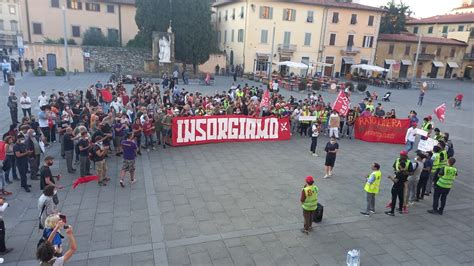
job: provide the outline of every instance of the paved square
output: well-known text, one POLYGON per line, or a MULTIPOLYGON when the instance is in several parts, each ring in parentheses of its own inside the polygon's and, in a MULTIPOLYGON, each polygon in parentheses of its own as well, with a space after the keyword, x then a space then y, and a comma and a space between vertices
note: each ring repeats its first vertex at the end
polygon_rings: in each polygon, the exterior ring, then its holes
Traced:
MULTIPOLYGON (((344 265, 347 251, 355 248, 361 250, 362 265, 474 265, 474 182, 473 138, 474 134, 473 95, 474 83, 454 81, 437 81, 440 87, 427 91, 423 108, 416 107, 418 92, 414 90, 393 90, 391 103, 383 103, 385 109, 395 108, 399 117, 405 117, 411 109, 417 110, 420 118, 432 113, 434 108, 445 101, 448 106, 446 123, 434 122, 442 131, 449 132, 453 141, 459 176, 448 198, 444 216, 432 216, 425 212, 431 205, 431 197, 411 207, 409 214, 390 217, 383 214, 383 207, 390 198, 391 183, 384 177, 391 172, 391 165, 401 149, 401 145, 373 144, 355 140, 341 140, 333 178, 323 180, 324 156, 314 158, 308 153, 311 140, 297 136, 285 142, 226 143, 163 149, 144 153, 137 161, 138 182, 132 187, 121 188, 117 179, 121 164, 120 159, 114 156, 108 159, 109 175, 114 178, 109 186, 99 187, 92 183, 80 186, 74 190, 69 186, 59 192, 61 211, 68 215, 68 222, 73 226, 78 243, 78 250, 69 265, 327 265, 344 265), (314 175, 320 190, 319 200, 325 207, 324 219, 309 236, 299 233, 303 220, 299 199, 301 188, 306 175, 314 175), (377 214, 369 218, 359 214, 365 204, 364 179, 374 161, 380 162, 384 176, 376 203, 377 214), (452 109, 452 102, 456 92, 464 92, 465 101, 461 110, 452 109)), ((36 265, 35 250, 40 234, 37 229, 37 199, 41 193, 37 181, 32 181, 32 193, 25 193, 16 182, 8 187, 15 194, 7 199, 12 204, 5 214, 7 246, 15 248, 13 252, 5 256, 5 265, 36 265)), ((68 81, 65 77, 39 77, 25 76, 16 86, 17 93, 27 90, 34 102, 41 90, 63 90, 84 88, 98 80, 107 80, 107 74, 77 74, 68 81)), ((0 113, 2 134, 7 130, 10 120, 6 104, 8 87, 3 85, 0 103, 6 112, 0 113)), ((231 83, 230 79, 218 77, 216 85, 211 87, 189 86, 205 93, 226 90, 231 83)), ((57 159, 54 172, 63 174, 62 184, 69 185, 77 177, 67 173, 63 159, 57 159)), ((320 137, 317 152, 323 154, 322 147, 329 139, 320 137)), ((57 156, 60 146, 56 144, 46 152, 57 156)), ((323 92, 326 101, 334 101, 335 95, 323 92)), ((304 94, 284 91, 284 95, 294 95, 302 99, 304 94)), ((351 101, 358 102, 364 97, 360 94, 354 94, 351 101)), ((369 88, 383 95, 385 88, 369 88)))

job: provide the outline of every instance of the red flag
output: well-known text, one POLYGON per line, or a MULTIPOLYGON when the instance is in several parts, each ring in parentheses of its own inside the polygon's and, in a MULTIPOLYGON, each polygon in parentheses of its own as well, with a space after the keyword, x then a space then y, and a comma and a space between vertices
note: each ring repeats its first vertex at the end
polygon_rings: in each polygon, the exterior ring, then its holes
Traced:
POLYGON ((268 89, 265 91, 260 104, 260 108, 265 107, 269 107, 270 103, 270 98, 269 91, 268 89))
POLYGON ((445 118, 446 108, 446 104, 444 103, 442 104, 436 108, 434 109, 434 113, 435 113, 439 121, 444 122, 445 118))
POLYGON ((340 114, 344 116, 346 116, 349 110, 350 106, 350 100, 346 95, 342 89, 333 105, 332 109, 336 111, 340 114))
POLYGON ((111 102, 113 97, 111 92, 109 90, 105 89, 101 90, 101 92, 102 98, 104 102, 109 103, 111 102))
POLYGON ((83 176, 85 177, 80 177, 75 180, 72 185, 73 189, 74 189, 80 184, 87 183, 93 181, 95 181, 99 180, 99 176, 83 176))
POLYGON ((2 161, 6 159, 6 143, 5 141, 1 141, 0 139, 0 160, 2 161))

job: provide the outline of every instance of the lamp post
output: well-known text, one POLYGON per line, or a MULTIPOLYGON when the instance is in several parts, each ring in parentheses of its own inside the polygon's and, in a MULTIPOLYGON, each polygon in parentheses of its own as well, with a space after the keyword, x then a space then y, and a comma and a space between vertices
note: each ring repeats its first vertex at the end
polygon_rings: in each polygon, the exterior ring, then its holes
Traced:
POLYGON ((272 43, 270 59, 269 69, 268 78, 268 85, 270 85, 270 83, 272 75, 272 69, 273 59, 274 51, 275 33, 275 22, 273 26, 272 39, 272 43))
POLYGON ((66 73, 68 81, 70 79, 69 72, 69 59, 68 52, 67 33, 67 25, 66 14, 66 10, 64 6, 62 7, 63 19, 64 35, 63 40, 64 38, 64 46, 66 62, 66 73))
POLYGON ((419 35, 417 47, 415 58, 414 67, 413 69, 412 82, 414 82, 416 75, 418 65, 419 51, 420 53, 421 40, 422 36, 420 33, 419 35))

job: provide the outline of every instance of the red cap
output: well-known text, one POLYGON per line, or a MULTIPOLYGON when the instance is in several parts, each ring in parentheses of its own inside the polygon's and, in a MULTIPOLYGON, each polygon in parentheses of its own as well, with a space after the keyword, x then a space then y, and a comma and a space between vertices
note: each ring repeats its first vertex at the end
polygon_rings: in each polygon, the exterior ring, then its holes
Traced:
POLYGON ((432 120, 432 116, 430 115, 426 117, 429 119, 427 120, 432 120))
POLYGON ((305 180, 306 180, 306 183, 310 184, 314 183, 314 180, 312 176, 307 176, 305 180))
POLYGON ((404 150, 400 152, 400 156, 401 155, 407 156, 408 154, 408 152, 404 150))

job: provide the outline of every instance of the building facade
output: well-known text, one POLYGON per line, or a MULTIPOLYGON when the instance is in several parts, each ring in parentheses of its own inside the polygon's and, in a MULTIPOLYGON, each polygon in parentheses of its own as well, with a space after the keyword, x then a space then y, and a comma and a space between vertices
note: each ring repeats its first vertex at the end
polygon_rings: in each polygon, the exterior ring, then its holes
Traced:
POLYGON ((412 19, 407 21, 406 26, 408 32, 416 34, 422 34, 423 36, 436 37, 447 37, 448 33, 453 32, 470 32, 471 29, 474 28, 474 13, 464 13, 460 14, 456 14, 440 15, 426 18, 418 19, 412 19))
POLYGON ((65 8, 66 18, 66 24, 68 39, 74 39, 77 44, 82 44, 82 38, 85 31, 91 29, 100 31, 108 38, 116 41, 122 45, 126 45, 129 40, 133 39, 138 31, 135 21, 135 0, 99 0, 95 1, 77 0, 21 0, 21 27, 24 34, 25 42, 32 43, 43 43, 45 39, 57 40, 64 37, 63 8, 65 8))
POLYGON ((18 54, 18 45, 17 40, 19 35, 21 39, 20 18, 20 11, 19 0, 0 0, 0 49, 2 50, 2 54, 14 55, 18 54))
POLYGON ((421 41, 417 65, 415 69, 415 64, 419 38, 419 35, 411 34, 380 34, 378 41, 378 45, 376 55, 376 64, 390 70, 391 74, 393 78, 412 78, 414 74, 416 78, 429 78, 446 79, 459 77, 463 75, 462 67, 467 45, 465 42, 452 39, 432 37, 421 37, 421 41))
MULTIPOLYGON (((376 34, 379 29, 380 17, 382 13, 380 9, 344 1, 303 0, 293 1, 251 0, 221 0, 214 3, 214 17, 218 46, 220 50, 225 52, 228 59, 226 63, 230 66, 242 66, 244 72, 269 72, 270 62, 294 61, 309 64, 320 62, 327 62, 335 66, 317 70, 332 75, 341 73, 342 56, 352 57, 354 62, 359 62, 363 56, 372 62, 375 54, 376 34), (361 49, 365 35, 375 37, 372 42, 366 41, 373 46, 361 49), (333 23, 332 17, 334 13, 339 13, 339 20, 333 23), (356 22, 351 24, 352 14, 357 15, 356 22), (367 27, 370 15, 374 26, 367 27), (335 40, 331 33, 338 35, 335 40), (352 37, 352 42, 347 41, 352 37)), ((278 69, 274 65, 273 70, 287 71, 283 65, 278 69)))
POLYGON ((470 13, 474 13, 474 0, 462 0, 461 6, 453 9, 449 12, 447 13, 451 14, 455 14, 470 13))

